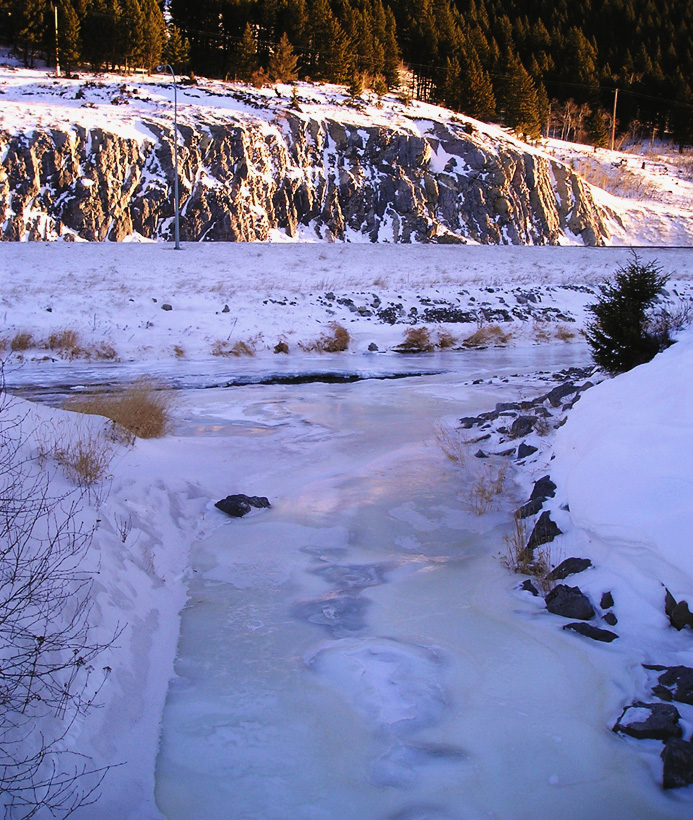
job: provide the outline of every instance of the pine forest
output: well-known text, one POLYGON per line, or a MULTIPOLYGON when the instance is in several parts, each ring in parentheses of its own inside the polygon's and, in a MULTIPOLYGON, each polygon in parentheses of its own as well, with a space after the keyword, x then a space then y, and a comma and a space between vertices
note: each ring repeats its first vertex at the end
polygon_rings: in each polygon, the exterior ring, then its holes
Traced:
POLYGON ((693 142, 693 4, 683 0, 584 0, 580 4, 561 0, 319 0, 57 0, 0 0, 0 39, 13 46, 28 67, 39 57, 55 63, 56 55, 63 71, 152 70, 164 62, 193 81, 195 74, 257 84, 307 80, 344 84, 355 98, 367 88, 379 96, 395 88, 399 94, 441 104, 474 118, 501 123, 530 140, 546 135, 605 147, 612 131, 636 139, 660 137, 673 140, 680 148, 693 142))

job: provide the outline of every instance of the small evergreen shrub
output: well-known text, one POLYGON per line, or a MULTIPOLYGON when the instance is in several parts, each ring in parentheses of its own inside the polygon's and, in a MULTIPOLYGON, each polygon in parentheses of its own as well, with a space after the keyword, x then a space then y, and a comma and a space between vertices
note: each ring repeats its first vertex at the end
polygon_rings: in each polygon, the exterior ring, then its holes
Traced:
POLYGON ((667 324, 657 320, 652 314, 652 307, 664 290, 668 277, 654 261, 644 264, 634 252, 632 262, 616 271, 614 282, 601 285, 597 304, 590 305, 588 309, 595 319, 586 326, 584 334, 591 349, 594 362, 605 371, 612 374, 624 372, 650 360, 660 351, 671 343, 667 324))

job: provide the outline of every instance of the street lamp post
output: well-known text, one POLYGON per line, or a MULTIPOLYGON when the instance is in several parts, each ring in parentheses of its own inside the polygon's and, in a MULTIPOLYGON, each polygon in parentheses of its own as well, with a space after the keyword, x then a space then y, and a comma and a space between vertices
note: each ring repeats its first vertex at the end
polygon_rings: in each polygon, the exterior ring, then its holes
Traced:
POLYGON ((178 173, 177 125, 177 90, 176 77, 173 69, 170 64, 165 64, 165 68, 171 73, 173 79, 174 97, 174 132, 173 136, 174 154, 174 189, 175 211, 174 233, 175 243, 175 249, 180 251, 180 209, 179 196, 178 173))

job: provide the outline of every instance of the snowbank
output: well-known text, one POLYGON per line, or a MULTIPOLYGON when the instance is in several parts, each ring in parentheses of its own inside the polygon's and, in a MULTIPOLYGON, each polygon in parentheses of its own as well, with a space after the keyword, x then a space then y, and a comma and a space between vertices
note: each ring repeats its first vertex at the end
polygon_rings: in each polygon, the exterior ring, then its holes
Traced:
POLYGON ((617 548, 621 544, 637 545, 657 559, 661 582, 671 586, 671 592, 691 592, 693 581, 693 549, 691 543, 693 527, 693 385, 690 375, 693 370, 693 330, 687 330, 677 343, 650 362, 588 391, 573 410, 566 425, 559 431, 555 445, 556 459, 550 470, 563 495, 561 502, 569 504, 572 521, 589 534, 617 548))

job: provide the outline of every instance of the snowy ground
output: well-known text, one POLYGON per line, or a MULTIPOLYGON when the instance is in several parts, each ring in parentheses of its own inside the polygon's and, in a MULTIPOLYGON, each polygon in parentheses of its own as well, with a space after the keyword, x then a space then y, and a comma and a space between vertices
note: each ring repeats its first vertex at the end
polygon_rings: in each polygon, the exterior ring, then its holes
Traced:
MULTIPOLYGON (((557 554, 589 556, 596 566, 579 581, 593 599, 612 589, 621 639, 605 648, 560 630, 539 602, 513 590, 516 580, 495 559, 512 502, 480 520, 465 512, 465 490, 433 440, 434 424, 493 407, 496 401, 542 393, 547 383, 533 374, 587 361, 579 336, 556 337, 557 328, 579 329, 597 284, 630 258, 626 250, 530 248, 401 248, 314 246, 187 246, 179 254, 164 245, 59 245, 0 246, 6 379, 11 388, 127 381, 142 372, 179 384, 221 384, 279 373, 440 371, 440 376, 368 387, 276 387, 271 402, 263 386, 182 393, 173 436, 128 447, 114 444, 108 493, 86 507, 85 520, 100 520, 93 547, 97 631, 106 636, 118 622, 126 631, 99 661, 113 670, 99 697, 102 707, 73 727, 69 742, 99 763, 123 763, 106 778, 103 801, 82 815, 86 818, 145 820, 157 817, 154 774, 162 712, 173 671, 181 610, 197 571, 210 583, 229 582, 236 589, 281 589, 303 551, 276 551, 292 545, 278 533, 296 531, 297 508, 304 522, 343 515, 342 502, 368 490, 400 529, 396 547, 414 573, 372 592, 383 635, 424 632, 402 617, 400 596, 407 590, 435 597, 427 579, 438 578, 451 602, 468 576, 440 576, 462 537, 473 544, 470 567, 484 583, 464 587, 477 622, 460 611, 460 630, 433 617, 441 657, 478 628, 500 652, 487 654, 513 691, 516 710, 551 672, 543 695, 556 694, 550 723, 564 715, 566 742, 553 769, 558 740, 542 747, 541 703, 528 723, 516 716, 507 728, 465 682, 465 703, 454 723, 440 722, 440 700, 423 697, 431 725, 464 735, 464 775, 476 802, 463 816, 441 810, 376 804, 394 818, 523 817, 531 804, 516 805, 508 789, 497 789, 488 773, 522 755, 537 764, 520 769, 537 790, 532 816, 549 804, 555 816, 585 817, 575 808, 588 793, 591 807, 615 787, 628 803, 610 806, 608 817, 627 818, 646 805, 648 817, 690 817, 690 788, 666 795, 658 788, 660 743, 620 739, 608 732, 621 707, 649 694, 642 663, 693 665, 689 630, 674 632, 663 613, 663 587, 693 604, 693 568, 685 539, 691 530, 693 442, 690 387, 693 341, 690 332, 652 363, 587 391, 558 433, 553 463, 548 449, 534 465, 512 473, 521 502, 535 478, 549 470, 559 486, 556 505, 565 534, 556 543, 557 554), (483 306, 510 336, 509 349, 451 350, 409 357, 390 352, 413 322, 463 339, 478 329, 478 322, 420 322, 420 315, 438 301, 467 312, 483 306), (273 495, 278 523, 259 514, 241 525, 232 557, 208 559, 210 544, 225 545, 231 527, 212 506, 217 497, 231 491, 273 495), (413 465, 409 488, 430 503, 430 484, 452 489, 430 521, 416 499, 392 502, 387 476, 407 477, 406 465, 413 465), (335 320, 352 335, 348 352, 330 355, 302 351, 335 320), (40 345, 53 331, 77 330, 83 350, 73 359, 40 345), (254 344, 253 357, 211 354, 216 342, 254 344), (542 649, 534 666, 512 650, 508 635, 542 649), (382 306, 403 305, 396 325, 377 318, 376 297, 382 306), (280 527, 268 541, 272 551, 255 558, 263 526, 280 527), (40 343, 10 351, 19 332, 30 333, 40 343), (561 787, 576 759, 571 740, 587 765, 561 787), (93 350, 111 345, 120 361, 98 361, 93 350), (413 405, 411 429, 402 429, 397 408, 413 405), (289 342, 289 355, 271 352, 280 338, 289 342), (500 748, 491 741, 508 732, 514 743, 500 748), (298 486, 295 458, 306 464, 298 486), (484 546, 482 535, 493 530, 495 541, 484 546), (123 520, 133 525, 124 539, 123 520)), ((306 675, 317 675, 350 730, 344 702, 386 724, 397 723, 398 700, 388 700, 379 682, 398 651, 419 695, 437 684, 430 653, 368 636, 369 644, 326 645, 305 655, 306 675), (375 696, 348 682, 370 652, 375 696)), ((394 732, 389 756, 375 749, 383 790, 427 766, 431 752, 394 732)), ((672 302, 691 296, 691 251, 641 251, 673 276, 667 288, 672 302)), ((43 440, 74 435, 75 416, 39 406, 27 420, 43 440)), ((348 529, 336 527, 312 547, 328 549, 330 539, 348 538, 348 529)), ((681 707, 686 739, 693 730, 693 713, 681 707)), ((503 704, 502 685, 493 677, 496 704, 503 704)), ((56 465, 49 465, 60 487, 68 482, 56 465)), ((457 767, 454 749, 441 765, 457 767)), ((492 680, 480 676, 480 692, 492 680)))

